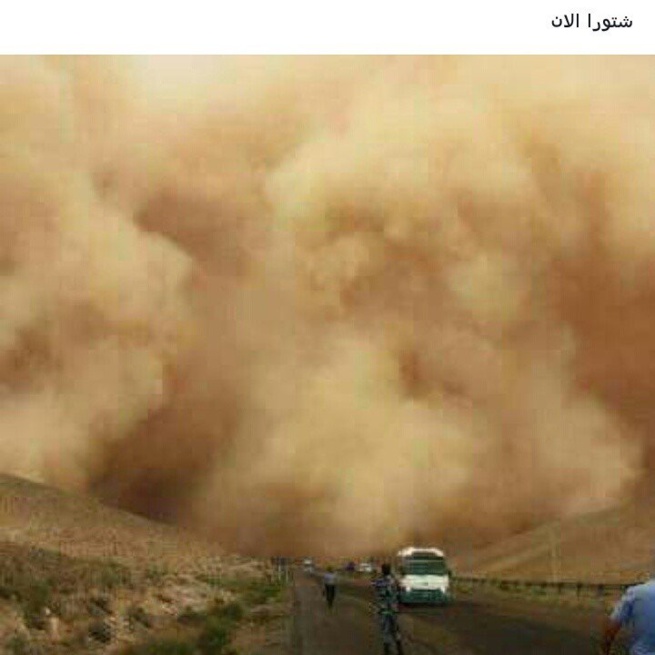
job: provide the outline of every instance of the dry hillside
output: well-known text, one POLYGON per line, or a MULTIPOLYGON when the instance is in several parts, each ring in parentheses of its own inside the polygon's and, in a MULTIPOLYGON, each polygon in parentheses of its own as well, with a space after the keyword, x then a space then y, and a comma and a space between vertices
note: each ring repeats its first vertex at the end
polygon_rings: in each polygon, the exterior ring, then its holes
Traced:
POLYGON ((474 551, 453 558, 454 567, 460 575, 492 576, 502 578, 549 580, 553 579, 607 582, 615 581, 628 582, 649 576, 655 556, 655 492, 636 500, 602 511, 552 523, 474 551))
POLYGON ((265 563, 222 554, 218 546, 186 533, 103 505, 86 496, 77 496, 3 474, 0 478, 0 655, 150 655, 157 653, 226 655, 230 653, 282 655, 286 647, 287 600, 283 582, 265 563))
POLYGON ((73 557, 96 558, 110 558, 127 564, 172 566, 179 569, 188 565, 194 567, 202 563, 217 564, 221 553, 218 546, 175 529, 126 512, 110 508, 87 496, 74 495, 8 475, 0 475, 0 540, 57 551, 73 557))

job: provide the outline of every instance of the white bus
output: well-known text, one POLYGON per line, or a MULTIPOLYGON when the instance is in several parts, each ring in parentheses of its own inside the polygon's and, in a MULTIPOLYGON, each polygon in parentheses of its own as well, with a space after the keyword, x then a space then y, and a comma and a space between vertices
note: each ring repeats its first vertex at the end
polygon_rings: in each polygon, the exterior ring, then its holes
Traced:
POLYGON ((442 550, 432 547, 408 547, 399 551, 396 557, 395 566, 400 585, 400 602, 404 604, 420 603, 439 604, 445 604, 451 601, 451 573, 442 550))

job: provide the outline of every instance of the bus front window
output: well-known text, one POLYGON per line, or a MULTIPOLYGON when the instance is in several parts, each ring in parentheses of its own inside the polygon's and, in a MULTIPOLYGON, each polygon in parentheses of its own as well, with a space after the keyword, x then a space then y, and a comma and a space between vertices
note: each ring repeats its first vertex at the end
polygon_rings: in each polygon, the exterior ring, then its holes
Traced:
POLYGON ((433 559, 435 560, 421 561, 420 560, 414 561, 406 562, 404 566, 405 572, 408 575, 448 575, 449 572, 445 560, 433 559))

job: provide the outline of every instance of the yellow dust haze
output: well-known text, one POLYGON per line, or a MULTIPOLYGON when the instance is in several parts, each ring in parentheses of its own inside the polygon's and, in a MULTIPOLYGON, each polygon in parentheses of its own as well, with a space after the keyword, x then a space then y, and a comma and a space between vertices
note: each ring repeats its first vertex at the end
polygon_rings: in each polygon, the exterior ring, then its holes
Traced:
POLYGON ((260 554, 354 554, 382 552, 413 541, 462 546, 488 540, 561 516, 600 508, 640 489, 655 462, 651 436, 655 426, 655 62, 649 57, 390 57, 0 58, 0 470, 68 488, 93 492, 113 504, 204 531, 231 549, 260 554))

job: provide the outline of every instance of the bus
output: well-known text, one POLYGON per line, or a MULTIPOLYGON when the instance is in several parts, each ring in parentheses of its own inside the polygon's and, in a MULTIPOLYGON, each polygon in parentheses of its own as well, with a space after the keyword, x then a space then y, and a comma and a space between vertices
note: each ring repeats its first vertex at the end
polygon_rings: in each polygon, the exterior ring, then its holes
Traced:
POLYGON ((448 604, 451 600, 451 573, 442 550, 432 547, 408 547, 399 551, 396 556, 395 566, 400 585, 400 603, 405 604, 419 603, 440 604, 448 604))

